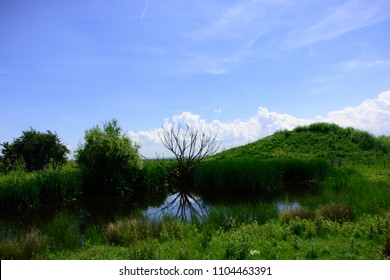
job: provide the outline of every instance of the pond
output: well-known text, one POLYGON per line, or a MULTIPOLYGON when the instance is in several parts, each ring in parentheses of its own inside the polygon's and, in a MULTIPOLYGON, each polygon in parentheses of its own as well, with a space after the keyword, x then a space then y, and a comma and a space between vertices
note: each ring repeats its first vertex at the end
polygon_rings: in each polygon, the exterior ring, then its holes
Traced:
POLYGON ((274 208, 278 212, 303 206, 303 196, 297 195, 293 196, 284 194, 271 198, 263 198, 252 194, 236 196, 236 201, 230 196, 224 197, 218 196, 218 198, 206 197, 203 198, 199 195, 193 193, 176 191, 170 194, 161 194, 153 196, 143 197, 134 197, 130 199, 126 199, 113 197, 98 197, 86 199, 78 199, 62 203, 42 205, 28 209, 15 209, 11 211, 2 211, 0 214, 0 229, 3 234, 11 235, 15 231, 21 231, 32 228, 39 228, 44 227, 51 223, 56 216, 63 214, 70 216, 77 220, 80 225, 106 224, 115 220, 133 215, 148 217, 151 220, 160 220, 165 216, 174 216, 189 221, 193 215, 199 218, 207 217, 209 210, 216 205, 228 208, 234 205, 240 204, 248 208, 254 208, 258 211, 256 207, 261 204, 274 208))

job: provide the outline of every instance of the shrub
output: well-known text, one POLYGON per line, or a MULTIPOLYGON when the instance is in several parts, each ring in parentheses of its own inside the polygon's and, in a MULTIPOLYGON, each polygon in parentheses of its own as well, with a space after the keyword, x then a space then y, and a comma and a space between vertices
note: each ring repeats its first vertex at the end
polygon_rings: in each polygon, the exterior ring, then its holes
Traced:
POLYGON ((142 165, 139 153, 139 146, 135 144, 125 135, 121 135, 122 130, 118 125, 117 120, 113 120, 104 124, 103 129, 97 126, 85 132, 85 144, 79 148, 76 154, 76 159, 81 169, 84 185, 85 192, 89 195, 106 195, 119 194, 123 195, 135 191, 136 187, 137 178, 142 165))

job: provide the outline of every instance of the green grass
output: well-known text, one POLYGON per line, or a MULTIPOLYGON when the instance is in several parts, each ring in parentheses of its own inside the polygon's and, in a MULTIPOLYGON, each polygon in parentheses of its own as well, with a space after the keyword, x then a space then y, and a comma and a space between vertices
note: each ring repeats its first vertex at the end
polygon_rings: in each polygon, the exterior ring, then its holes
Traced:
POLYGON ((201 192, 211 193, 232 192, 236 195, 249 192, 253 193, 274 194, 281 191, 303 191, 315 186, 326 177, 331 170, 331 166, 327 161, 321 160, 271 159, 267 160, 253 159, 241 159, 222 160, 209 160, 202 165, 198 170, 195 177, 197 189, 201 192))
POLYGON ((74 250, 50 252, 39 256, 48 259, 185 259, 285 259, 289 260, 298 259, 333 259, 337 260, 346 259, 389 259, 389 234, 390 212, 379 215, 364 215, 354 222, 346 222, 342 223, 328 220, 319 216, 310 220, 293 219, 287 222, 275 219, 260 225, 256 222, 237 224, 227 229, 215 226, 202 227, 198 225, 182 223, 175 225, 173 231, 180 229, 180 234, 171 234, 169 229, 165 235, 161 232, 157 235, 144 235, 136 240, 125 240, 119 245, 111 245, 107 242, 88 246, 74 250))
POLYGON ((75 197, 81 190, 81 183, 80 176, 77 170, 61 170, 57 171, 35 172, 16 172, 0 176, 0 202, 2 208, 14 208, 29 207, 49 202, 56 202, 61 201, 75 197))
POLYGON ((322 123, 317 123, 308 126, 298 127, 291 131, 279 131, 272 135, 246 145, 226 150, 213 156, 216 159, 225 159, 240 158, 251 159, 256 158, 260 159, 279 158, 314 159, 319 159, 332 160, 339 159, 346 160, 360 164, 364 164, 370 161, 376 162, 386 160, 390 166, 390 145, 389 136, 376 137, 364 131, 357 130, 352 128, 342 128, 334 124, 322 123))

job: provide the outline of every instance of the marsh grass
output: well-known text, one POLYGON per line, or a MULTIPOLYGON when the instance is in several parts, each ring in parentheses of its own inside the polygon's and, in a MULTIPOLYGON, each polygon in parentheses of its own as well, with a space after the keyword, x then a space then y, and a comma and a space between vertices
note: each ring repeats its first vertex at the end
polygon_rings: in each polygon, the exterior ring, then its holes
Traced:
POLYGON ((342 169, 338 170, 334 170, 325 180, 321 182, 319 187, 321 191, 320 201, 316 204, 339 203, 349 205, 354 211, 356 216, 360 216, 364 214, 370 214, 379 213, 390 208, 390 181, 381 179, 375 180, 368 178, 356 170, 350 169, 342 169))
POLYGON ((56 250, 68 250, 72 249, 81 248, 82 244, 80 226, 80 221, 78 217, 73 216, 66 213, 60 213, 55 216, 53 220, 49 223, 45 229, 45 232, 49 238, 49 243, 50 247, 56 250))
POLYGON ((143 166, 140 172, 139 183, 142 187, 144 192, 159 191, 165 191, 167 187, 169 178, 168 177, 168 168, 159 163, 157 160, 143 160, 143 166))
POLYGON ((354 209, 350 206, 346 204, 342 203, 330 203, 323 205, 319 206, 315 213, 316 213, 317 216, 320 216, 328 220, 340 222, 353 221, 355 218, 355 213, 354 209))
POLYGON ((213 206, 209 211, 208 216, 204 218, 203 223, 210 224, 214 227, 218 227, 227 230, 237 227, 243 224, 255 222, 259 224, 263 224, 268 221, 276 218, 278 214, 275 206, 271 204, 265 203, 258 203, 253 205, 243 204, 235 204, 227 206, 219 205, 213 206))
POLYGON ((105 235, 108 243, 116 245, 124 245, 133 244, 141 240, 153 238, 163 241, 171 239, 182 238, 187 234, 186 225, 179 220, 178 219, 166 217, 160 221, 151 221, 146 218, 129 218, 121 219, 115 222, 108 224, 105 231, 105 235))
POLYGON ((310 219, 314 218, 314 215, 311 211, 304 207, 296 207, 298 208, 293 208, 281 211, 279 214, 280 219, 285 222, 288 222, 294 219, 310 219))
POLYGON ((287 190, 302 191, 316 186, 320 180, 324 180, 332 168, 327 161, 319 160, 272 159, 268 160, 248 159, 230 159, 228 160, 210 160, 206 162, 196 171, 195 184, 200 191, 209 192, 233 192, 237 193, 244 192, 256 192, 266 194, 274 194, 278 192, 287 190))
POLYGON ((46 236, 42 234, 39 230, 35 229, 31 229, 31 230, 23 234, 9 238, 2 239, 0 242, 0 259, 15 259, 26 260, 36 258, 40 256, 46 249, 48 244, 46 236))
POLYGON ((77 196, 81 190, 81 183, 80 176, 77 170, 60 170, 58 171, 34 172, 15 172, 0 176, 0 202, 2 208, 16 208, 29 207, 43 203, 63 201, 77 196))

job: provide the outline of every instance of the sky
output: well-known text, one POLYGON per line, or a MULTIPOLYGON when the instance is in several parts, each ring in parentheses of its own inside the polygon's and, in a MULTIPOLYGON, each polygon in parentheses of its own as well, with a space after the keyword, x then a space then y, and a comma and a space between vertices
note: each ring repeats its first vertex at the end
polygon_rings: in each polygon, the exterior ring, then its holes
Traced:
POLYGON ((390 135, 390 1, 386 0, 167 0, 0 0, 0 143, 12 141, 28 129, 56 132, 61 140, 74 152, 83 142, 85 130, 115 118, 127 136, 141 145, 141 154, 146 157, 167 154, 160 142, 158 134, 165 122, 181 120, 198 125, 211 133, 217 133, 222 150, 254 141, 280 130, 321 121, 366 130, 375 135, 390 135))

